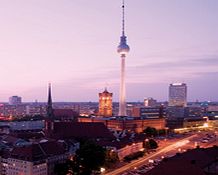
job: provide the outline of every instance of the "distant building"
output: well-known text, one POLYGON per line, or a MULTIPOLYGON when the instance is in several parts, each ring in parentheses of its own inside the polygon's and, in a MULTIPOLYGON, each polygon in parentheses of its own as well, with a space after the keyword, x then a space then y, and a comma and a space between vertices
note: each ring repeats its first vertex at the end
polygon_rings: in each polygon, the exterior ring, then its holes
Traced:
POLYGON ((9 104, 12 105, 20 105, 22 102, 22 98, 18 96, 13 96, 9 97, 9 104))
POLYGON ((166 108, 165 108, 162 106, 158 107, 133 107, 132 112, 132 116, 135 117, 150 118, 161 118, 166 117, 166 108))
POLYGON ((207 119, 205 118, 185 118, 183 123, 183 127, 185 128, 198 127, 200 126, 201 127, 205 125, 206 122, 207 124, 207 119))
POLYGON ((185 111, 184 115, 186 115, 183 117, 188 118, 198 118, 203 116, 204 110, 202 107, 192 106, 187 106, 189 107, 185 107, 185 111))
POLYGON ((156 100, 152 98, 147 98, 145 99, 144 100, 144 106, 147 107, 155 107, 157 104, 157 100, 156 100))
POLYGON ((172 107, 168 107, 167 110, 167 116, 169 119, 174 118, 190 118, 201 117, 203 116, 203 112, 204 112, 202 108, 200 107, 183 107, 176 106, 172 107))
POLYGON ((218 112, 218 105, 208 105, 207 110, 209 112, 218 112))
POLYGON ((174 106, 176 107, 168 107, 167 110, 167 118, 170 119, 175 118, 173 119, 178 118, 184 118, 185 114, 185 108, 183 107, 178 107, 174 106))
POLYGON ((116 131, 123 131, 125 130, 131 132, 142 133, 145 128, 150 127, 156 128, 157 130, 164 129, 165 129, 165 124, 166 126, 165 119, 163 118, 145 119, 140 118, 142 117, 133 117, 121 118, 117 117, 105 118, 95 118, 79 117, 78 120, 80 122, 86 122, 91 123, 89 122, 96 123, 104 123, 104 124, 108 129, 116 131))
POLYGON ((187 104, 187 85, 184 83, 172 83, 174 84, 170 84, 169 89, 169 106, 174 106, 185 107, 187 104))
POLYGON ((185 108, 183 107, 175 106, 171 106, 173 107, 168 107, 167 110, 167 127, 171 128, 172 129, 179 128, 183 127, 183 123, 185 114, 185 108))
POLYGON ((33 104, 29 104, 25 106, 25 109, 26 115, 40 115, 44 116, 46 112, 46 110, 45 106, 33 104))
POLYGON ((62 121, 76 121, 78 116, 80 115, 72 109, 54 109, 53 111, 54 115, 54 119, 62 121))
POLYGON ((208 105, 206 109, 206 111, 205 115, 208 116, 213 117, 218 116, 218 105, 208 105))
POLYGON ((13 121, 5 123, 6 124, 11 127, 9 128, 14 131, 29 130, 41 130, 44 126, 44 122, 42 120, 38 120, 34 121, 35 120, 32 120, 28 121, 13 121))
POLYGON ((197 119, 203 117, 203 112, 204 112, 202 107, 189 106, 189 107, 171 106, 170 105, 167 109, 166 114, 167 112, 167 126, 170 128, 179 128, 183 127, 183 123, 184 119, 197 119))
POLYGON ((112 96, 113 94, 108 92, 106 88, 104 91, 105 92, 99 93, 99 113, 97 113, 101 116, 111 117, 112 115, 112 96))

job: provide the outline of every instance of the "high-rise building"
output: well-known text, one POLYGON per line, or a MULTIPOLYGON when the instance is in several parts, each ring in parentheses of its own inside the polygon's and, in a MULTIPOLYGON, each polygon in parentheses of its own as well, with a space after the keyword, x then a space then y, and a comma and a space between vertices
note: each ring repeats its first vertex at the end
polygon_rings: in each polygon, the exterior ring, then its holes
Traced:
POLYGON ((113 93, 109 93, 106 88, 102 93, 99 93, 99 111, 98 113, 100 116, 104 116, 108 117, 112 116, 112 97, 113 93))
POLYGON ((9 104, 12 105, 20 105, 22 102, 22 98, 18 96, 13 96, 9 97, 9 104))
POLYGON ((127 44, 125 33, 125 25, 124 10, 125 6, 124 4, 124 0, 123 0, 122 7, 122 34, 120 38, 120 42, 118 48, 117 46, 117 51, 120 55, 121 61, 121 77, 120 88, 119 105, 119 111, 118 115, 121 116, 125 116, 127 115, 126 110, 126 95, 125 78, 125 60, 126 56, 130 49, 128 45, 127 44))
POLYGON ((145 99, 144 100, 144 106, 147 107, 153 107, 157 105, 157 100, 154 99, 150 97, 145 99))
POLYGON ((184 83, 172 83, 174 84, 170 84, 169 89, 169 106, 174 106, 185 107, 187 104, 187 85, 184 83))

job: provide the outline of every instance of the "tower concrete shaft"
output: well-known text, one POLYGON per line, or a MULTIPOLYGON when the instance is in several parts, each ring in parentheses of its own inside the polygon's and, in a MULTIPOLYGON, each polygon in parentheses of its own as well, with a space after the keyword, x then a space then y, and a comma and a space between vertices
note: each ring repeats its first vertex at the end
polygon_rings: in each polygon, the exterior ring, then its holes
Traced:
POLYGON ((126 110, 126 94, 125 79, 125 54, 122 54, 121 57, 121 74, 120 89, 119 104, 119 111, 118 115, 121 116, 125 116, 127 115, 126 110))

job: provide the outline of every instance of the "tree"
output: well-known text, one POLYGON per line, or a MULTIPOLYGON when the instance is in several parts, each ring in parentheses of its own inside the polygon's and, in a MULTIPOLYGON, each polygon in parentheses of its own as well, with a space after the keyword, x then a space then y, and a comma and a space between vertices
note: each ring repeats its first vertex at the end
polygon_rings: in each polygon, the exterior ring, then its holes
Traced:
POLYGON ((71 160, 68 160, 64 163, 56 164, 54 168, 54 173, 58 175, 65 175, 70 173, 68 172, 72 169, 73 163, 71 160))
POLYGON ((82 144, 79 150, 77 151, 76 160, 75 160, 79 165, 81 173, 82 174, 86 175, 91 174, 92 170, 99 170, 102 165, 104 165, 105 161, 105 156, 106 156, 104 148, 96 144, 95 142, 91 141, 86 141, 86 142, 82 144))
POLYGON ((156 149, 158 146, 157 142, 153 139, 149 139, 149 143, 150 149, 156 149))
POLYGON ((144 131, 145 134, 150 137, 152 136, 156 136, 158 132, 157 131, 156 129, 151 127, 147 127, 144 131))
POLYGON ((143 151, 140 151, 133 153, 124 157, 124 160, 128 162, 132 160, 137 159, 144 156, 145 152, 143 151))
POLYGON ((148 150, 149 149, 156 149, 158 146, 157 142, 153 139, 149 139, 145 141, 144 140, 143 147, 148 150))
POLYGON ((159 135, 166 135, 166 130, 164 129, 162 129, 158 131, 159 135))
POLYGON ((113 150, 108 150, 106 151, 105 160, 105 166, 109 168, 110 168, 118 162, 119 160, 117 152, 116 152, 113 150))
POLYGON ((150 149, 150 147, 149 140, 147 139, 143 142, 143 146, 146 150, 150 149))

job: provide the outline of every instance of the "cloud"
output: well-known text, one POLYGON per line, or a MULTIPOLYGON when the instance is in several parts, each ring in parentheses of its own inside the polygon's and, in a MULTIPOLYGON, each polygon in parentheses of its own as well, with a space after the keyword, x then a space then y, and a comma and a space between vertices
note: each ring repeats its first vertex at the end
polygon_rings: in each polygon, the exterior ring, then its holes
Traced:
POLYGON ((218 82, 218 71, 213 71, 209 72, 195 72, 196 77, 186 82, 189 85, 188 92, 189 99, 197 99, 201 101, 206 100, 214 101, 218 101, 218 95, 217 91, 218 87, 217 80, 218 82))
MULTIPOLYGON (((104 87, 108 85, 108 90, 114 94, 114 101, 118 101, 119 91, 119 80, 120 80, 118 71, 107 72, 108 70, 100 75, 90 74, 85 77, 78 79, 73 78, 65 81, 57 82, 53 82, 52 87, 53 101, 98 101, 98 93, 103 91, 104 87), (111 76, 113 77, 106 77, 111 76)), ((127 79, 127 101, 142 101, 146 97, 152 97, 160 101, 164 101, 168 99, 168 87, 172 79, 166 77, 161 75, 157 76, 155 81, 147 81, 153 78, 152 76, 142 77, 145 75, 142 75, 140 81, 137 76, 134 81, 134 75, 130 76, 128 74, 127 79)), ((197 71, 193 71, 190 75, 194 74, 194 76, 188 79, 185 78, 184 81, 188 86, 188 97, 189 101, 202 100, 209 100, 213 101, 218 100, 217 90, 218 88, 218 84, 216 83, 218 79, 218 71, 209 71, 205 72, 197 71)), ((40 101, 47 101, 47 84, 46 86, 30 89, 18 95, 25 96, 25 101, 34 101, 34 99, 38 99, 40 101)), ((176 78, 180 75, 175 75, 176 78)), ((188 73, 186 76, 189 77, 188 73)), ((184 75, 181 76, 183 79, 184 75)), ((157 73, 161 74, 160 72, 157 73)))
POLYGON ((202 77, 211 76, 218 76, 218 71, 213 71, 207 72, 209 71, 205 72, 196 72, 192 73, 198 75, 202 77))
MULTIPOLYGON (((206 55, 204 56, 192 56, 186 57, 182 60, 168 60, 164 62, 157 62, 139 65, 131 66, 127 65, 126 70, 126 79, 127 83, 158 83, 162 82, 165 83, 169 83, 175 81, 186 81, 202 75, 197 73, 199 72, 203 73, 205 69, 213 71, 217 70, 218 64, 218 55, 206 55)), ((120 79, 120 68, 118 67, 116 68, 110 67, 103 69, 91 72, 91 71, 84 75, 84 74, 78 78, 75 76, 63 82, 66 84, 75 85, 81 88, 88 89, 96 89, 96 87, 115 86, 119 85, 120 79)))

